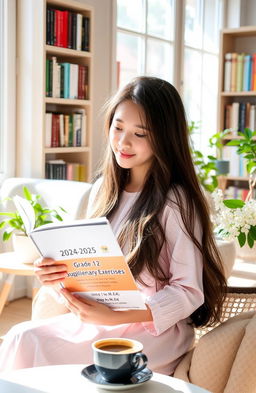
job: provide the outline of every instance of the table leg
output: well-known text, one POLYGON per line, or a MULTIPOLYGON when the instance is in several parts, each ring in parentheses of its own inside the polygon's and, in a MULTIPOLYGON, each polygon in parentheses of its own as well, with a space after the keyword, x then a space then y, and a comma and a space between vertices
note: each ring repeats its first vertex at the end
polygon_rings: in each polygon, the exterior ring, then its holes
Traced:
POLYGON ((1 314, 3 309, 5 305, 11 288, 14 280, 15 275, 11 274, 8 274, 4 282, 0 295, 0 314, 1 314))

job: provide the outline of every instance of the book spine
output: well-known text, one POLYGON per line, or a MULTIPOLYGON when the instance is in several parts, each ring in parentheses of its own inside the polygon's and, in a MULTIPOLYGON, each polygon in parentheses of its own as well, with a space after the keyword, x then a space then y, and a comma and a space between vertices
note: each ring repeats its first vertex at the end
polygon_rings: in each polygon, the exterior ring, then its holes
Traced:
POLYGON ((237 57, 237 64, 236 81, 236 91, 242 91, 243 87, 243 70, 244 58, 244 54, 238 54, 237 57))
POLYGON ((51 147, 59 147, 59 114, 53 113, 52 116, 52 130, 51 143, 51 147))
POLYGON ((52 128, 52 113, 46 113, 45 116, 45 147, 49 148, 50 147, 51 147, 52 128))
POLYGON ((253 56, 252 72, 252 81, 251 86, 252 84, 252 90, 255 91, 256 89, 256 53, 254 53, 253 56))
POLYGON ((68 20, 69 11, 65 10, 64 12, 63 10, 63 46, 66 48, 68 48, 68 26, 69 18, 68 20))
POLYGON ((237 62, 237 53, 232 53, 232 57, 231 70, 231 91, 235 92, 237 88, 236 84, 237 62))
POLYGON ((68 142, 68 146, 71 147, 73 146, 73 115, 70 115, 69 118, 69 129, 68 142))
POLYGON ((77 28, 76 32, 77 32, 76 36, 77 44, 77 50, 81 51, 82 49, 82 23, 83 15, 81 14, 77 14, 77 28))
POLYGON ((50 45, 55 45, 55 11, 56 10, 52 9, 50 11, 50 24, 51 22, 50 31, 50 45))
POLYGON ((233 104, 232 102, 231 117, 231 128, 233 133, 236 134, 237 134, 238 127, 239 121, 239 104, 238 102, 234 102, 233 104))
POLYGON ((69 135, 69 115, 64 115, 64 146, 67 147, 68 147, 69 135))
POLYGON ((46 84, 45 89, 45 93, 46 97, 49 97, 49 72, 50 60, 48 59, 46 59, 46 78, 45 80, 46 84))
POLYGON ((59 117, 59 125, 60 133, 59 131, 60 137, 60 147, 64 147, 65 145, 64 127, 64 114, 60 114, 59 117))
POLYGON ((225 56, 224 74, 224 91, 231 91, 231 70, 232 54, 230 53, 226 53, 225 56))
POLYGON ((243 133, 244 133, 245 126, 246 122, 246 103, 240 103, 239 106, 239 121, 238 130, 243 133))
POLYGON ((77 25, 77 20, 76 13, 72 13, 72 49, 77 49, 76 35, 77 25))
POLYGON ((73 21, 72 17, 72 13, 70 12, 68 12, 68 48, 71 49, 73 48, 73 37, 72 32, 73 30, 72 19, 73 21))
POLYGON ((89 40, 90 42, 90 20, 89 18, 84 16, 82 22, 82 50, 85 51, 89 51, 90 49, 89 40))
POLYGON ((60 97, 63 98, 64 98, 64 75, 65 71, 64 66, 61 62, 60 67, 60 97))
POLYGON ((47 6, 46 17, 46 43, 47 45, 51 45, 51 11, 47 6))

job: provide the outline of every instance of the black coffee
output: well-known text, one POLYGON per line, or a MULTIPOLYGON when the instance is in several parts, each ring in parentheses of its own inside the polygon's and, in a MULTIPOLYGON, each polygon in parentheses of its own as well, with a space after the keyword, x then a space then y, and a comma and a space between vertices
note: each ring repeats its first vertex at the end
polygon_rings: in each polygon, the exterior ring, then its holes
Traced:
POLYGON ((125 345, 117 344, 112 344, 110 345, 103 346, 98 349, 100 349, 104 351, 115 352, 119 353, 124 352, 126 352, 132 349, 133 348, 125 345))

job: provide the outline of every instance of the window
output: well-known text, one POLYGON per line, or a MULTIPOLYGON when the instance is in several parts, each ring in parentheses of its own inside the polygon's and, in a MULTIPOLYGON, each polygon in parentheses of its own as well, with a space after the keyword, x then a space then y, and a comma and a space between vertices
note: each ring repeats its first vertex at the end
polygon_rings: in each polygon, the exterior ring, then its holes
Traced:
POLYGON ((154 75, 167 80, 175 85, 182 95, 189 122, 193 121, 199 124, 198 132, 193 136, 195 148, 207 150, 209 137, 216 132, 217 108, 218 72, 219 31, 223 26, 223 0, 116 0, 117 10, 116 58, 118 66, 119 85, 124 84, 136 75, 154 75))
POLYGON ((208 148, 208 141, 210 136, 217 132, 217 104, 218 82, 218 72, 219 32, 222 27, 223 13, 223 0, 185 0, 184 47, 183 92, 183 99, 189 121, 194 121, 199 123, 198 133, 194 135, 194 144, 200 150, 208 148))
POLYGON ((174 0, 117 0, 117 57, 118 67, 119 85, 125 84, 133 77, 137 75, 152 75, 157 76, 172 82, 173 80, 173 68, 174 24, 174 0))
POLYGON ((15 175, 15 113, 16 109, 15 104, 15 90, 16 68, 15 41, 16 11, 16 4, 15 0, 0 0, 0 83, 0 183, 4 178, 15 175))

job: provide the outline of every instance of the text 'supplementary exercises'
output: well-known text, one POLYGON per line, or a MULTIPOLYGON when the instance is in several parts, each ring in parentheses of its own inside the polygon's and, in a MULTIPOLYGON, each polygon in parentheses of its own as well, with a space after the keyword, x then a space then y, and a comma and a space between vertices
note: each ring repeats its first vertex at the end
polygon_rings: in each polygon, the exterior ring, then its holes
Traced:
MULTIPOLYGON (((31 217, 27 217, 27 222, 30 221, 30 224, 27 232, 42 256, 55 259, 57 264, 67 264, 68 276, 63 280, 63 285, 73 293, 77 293, 82 296, 90 297, 115 309, 146 309, 141 293, 138 289, 132 274, 109 223, 106 218, 97 218, 82 220, 66 221, 48 224, 33 229, 33 223, 31 224, 31 217)), ((16 203, 16 207, 23 210, 23 214, 31 214, 23 203, 24 199, 19 197, 16 203)))

